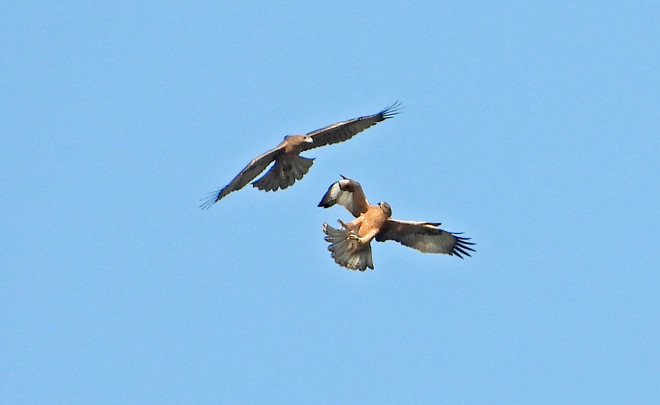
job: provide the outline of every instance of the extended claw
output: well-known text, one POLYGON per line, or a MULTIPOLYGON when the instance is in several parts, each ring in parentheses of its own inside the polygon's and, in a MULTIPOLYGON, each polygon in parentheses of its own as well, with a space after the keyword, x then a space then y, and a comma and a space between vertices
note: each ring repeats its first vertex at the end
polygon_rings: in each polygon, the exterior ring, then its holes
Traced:
POLYGON ((349 240, 353 240, 359 243, 362 242, 361 238, 357 235, 352 233, 347 236, 348 241, 349 240))
POLYGON ((349 229, 349 225, 340 219, 338 219, 338 221, 343 228, 348 230, 349 229))

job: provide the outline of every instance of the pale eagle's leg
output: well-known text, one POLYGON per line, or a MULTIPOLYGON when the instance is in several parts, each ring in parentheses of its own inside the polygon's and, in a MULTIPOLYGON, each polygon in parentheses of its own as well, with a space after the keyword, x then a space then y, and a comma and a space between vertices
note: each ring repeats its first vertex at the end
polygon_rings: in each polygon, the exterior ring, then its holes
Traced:
POLYGON ((364 218, 361 216, 348 223, 345 222, 340 219, 338 219, 338 221, 343 228, 349 231, 353 231, 359 228, 364 218))
POLYGON ((352 233, 347 236, 347 240, 353 241, 355 246, 352 246, 353 249, 356 250, 360 247, 370 243, 371 241, 376 235, 380 229, 376 228, 371 230, 366 234, 360 238, 357 234, 352 233))

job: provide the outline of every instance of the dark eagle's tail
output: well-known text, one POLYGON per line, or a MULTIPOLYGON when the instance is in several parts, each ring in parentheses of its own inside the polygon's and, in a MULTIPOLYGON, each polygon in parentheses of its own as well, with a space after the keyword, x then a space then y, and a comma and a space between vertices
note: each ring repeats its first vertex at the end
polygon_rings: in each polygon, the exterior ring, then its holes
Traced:
POLYGON ((271 191, 276 191, 281 188, 284 189, 294 184, 296 180, 300 180, 306 174, 313 163, 314 158, 307 158, 297 155, 285 160, 277 160, 271 169, 263 176, 252 184, 260 190, 271 191))

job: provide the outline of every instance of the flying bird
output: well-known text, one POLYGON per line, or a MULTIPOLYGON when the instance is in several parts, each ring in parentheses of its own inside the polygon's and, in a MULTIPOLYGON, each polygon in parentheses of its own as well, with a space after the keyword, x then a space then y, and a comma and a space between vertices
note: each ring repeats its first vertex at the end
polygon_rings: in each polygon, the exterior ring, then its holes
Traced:
POLYGON ((368 128, 380 122, 393 117, 399 113, 401 104, 397 102, 375 114, 339 122, 311 132, 304 135, 293 135, 285 136, 283 141, 279 145, 250 161, 240 173, 225 187, 212 193, 209 198, 204 201, 200 208, 207 209, 213 204, 232 192, 241 189, 261 173, 273 162, 275 163, 266 174, 251 184, 260 190, 275 191, 289 187, 304 176, 312 165, 314 158, 307 158, 299 156, 301 152, 318 147, 345 141, 368 128))
POLYGON ((461 233, 448 232, 438 228, 442 223, 414 221, 402 221, 391 218, 392 210, 388 203, 382 201, 376 205, 369 205, 360 183, 343 176, 341 180, 333 183, 323 197, 318 207, 328 208, 336 204, 344 206, 356 219, 347 223, 339 220, 341 226, 338 230, 323 222, 323 231, 326 235, 325 240, 330 243, 328 250, 332 252, 331 256, 337 264, 348 269, 364 271, 368 268, 374 269, 370 243, 374 238, 379 242, 392 240, 425 253, 439 253, 458 256, 463 259, 463 255, 470 256, 470 251, 474 252, 470 238, 460 237, 461 233))

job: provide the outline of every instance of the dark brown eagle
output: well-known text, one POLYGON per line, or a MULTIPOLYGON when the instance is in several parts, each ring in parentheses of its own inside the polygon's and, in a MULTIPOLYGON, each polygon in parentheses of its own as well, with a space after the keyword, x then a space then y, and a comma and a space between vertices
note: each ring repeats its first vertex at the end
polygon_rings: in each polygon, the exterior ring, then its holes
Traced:
POLYGON ((381 202, 377 205, 369 205, 361 186, 358 182, 342 176, 343 179, 332 184, 317 206, 326 208, 339 204, 345 207, 356 219, 348 223, 338 220, 342 228, 336 229, 323 222, 323 231, 326 235, 325 240, 330 243, 328 250, 332 252, 331 256, 337 264, 348 269, 364 271, 367 267, 373 269, 373 265, 370 242, 374 238, 379 242, 392 240, 425 253, 439 253, 458 256, 463 259, 462 255, 471 256, 469 252, 474 252, 470 238, 461 237, 459 233, 447 232, 438 228, 440 223, 413 221, 399 221, 391 218, 392 212, 390 206, 385 202, 381 202))
POLYGON ((283 141, 276 147, 255 158, 225 187, 215 192, 201 204, 200 208, 206 209, 230 193, 244 187, 262 172, 273 162, 275 163, 266 174, 252 184, 260 190, 275 191, 289 187, 304 176, 312 165, 314 159, 298 156, 301 152, 318 147, 345 141, 368 128, 380 122, 393 117, 399 112, 401 104, 397 102, 376 114, 339 122, 304 135, 295 135, 285 136, 283 141))

